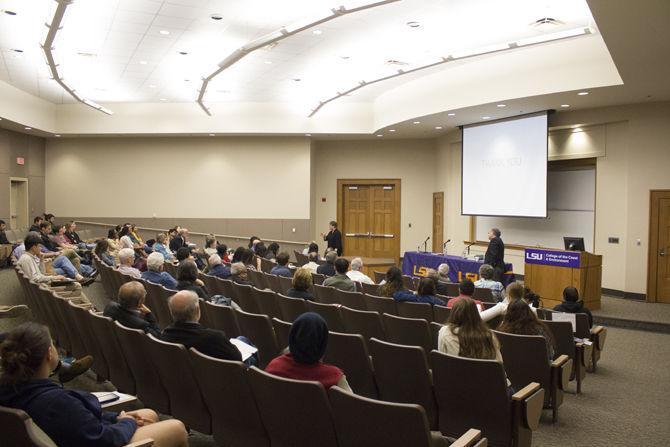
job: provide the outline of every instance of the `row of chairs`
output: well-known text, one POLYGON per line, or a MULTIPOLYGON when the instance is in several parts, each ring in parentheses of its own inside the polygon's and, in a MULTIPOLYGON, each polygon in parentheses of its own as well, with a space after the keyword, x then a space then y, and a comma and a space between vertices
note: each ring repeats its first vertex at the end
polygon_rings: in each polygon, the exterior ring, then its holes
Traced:
MULTIPOLYGON (((96 359, 93 369, 101 378, 111 380, 120 391, 138 395, 144 404, 162 413, 171 415, 185 422, 189 427, 206 434, 213 434, 218 443, 229 445, 305 445, 360 446, 382 442, 386 445, 432 445, 424 408, 414 404, 389 403, 353 395, 334 388, 327 393, 319 383, 306 383, 274 377, 255 368, 247 370, 243 363, 211 358, 192 349, 189 353, 182 345, 163 342, 138 330, 127 328, 70 299, 64 298, 46 288, 31 283, 23 277, 22 284, 30 296, 27 300, 31 308, 39 306, 35 313, 53 328, 56 339, 68 351, 78 355, 88 352, 93 353, 96 359), (395 421, 395 431, 382 424, 395 421), (369 428, 364 432, 359 431, 361 422, 369 428)), ((467 428, 454 436, 463 435, 456 446, 487 446, 486 439, 480 439, 480 432, 467 428)))

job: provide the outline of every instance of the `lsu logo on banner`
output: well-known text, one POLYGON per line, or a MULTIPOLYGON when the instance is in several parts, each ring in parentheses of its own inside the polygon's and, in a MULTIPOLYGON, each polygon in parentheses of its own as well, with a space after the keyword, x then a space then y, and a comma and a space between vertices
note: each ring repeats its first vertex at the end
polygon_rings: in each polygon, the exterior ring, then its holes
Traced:
POLYGON ((426 277, 428 274, 428 268, 426 267, 419 267, 416 265, 414 265, 413 268, 413 275, 416 276, 426 277))
POLYGON ((478 281, 479 277, 477 273, 467 272, 458 271, 458 282, 462 281, 464 277, 469 280, 473 282, 478 281))
POLYGON ((544 256, 542 253, 532 252, 526 252, 526 259, 530 260, 539 261, 543 260, 544 256))

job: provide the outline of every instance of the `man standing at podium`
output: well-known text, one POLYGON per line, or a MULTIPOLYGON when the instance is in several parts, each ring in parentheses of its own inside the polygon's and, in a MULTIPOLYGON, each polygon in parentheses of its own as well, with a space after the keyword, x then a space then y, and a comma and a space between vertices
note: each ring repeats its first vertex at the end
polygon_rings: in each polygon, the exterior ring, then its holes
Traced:
POLYGON ((493 267, 493 279, 496 281, 502 282, 503 275, 505 271, 504 254, 504 244, 501 238, 501 231, 497 228, 491 228, 488 232, 489 245, 485 254, 484 263, 493 267))

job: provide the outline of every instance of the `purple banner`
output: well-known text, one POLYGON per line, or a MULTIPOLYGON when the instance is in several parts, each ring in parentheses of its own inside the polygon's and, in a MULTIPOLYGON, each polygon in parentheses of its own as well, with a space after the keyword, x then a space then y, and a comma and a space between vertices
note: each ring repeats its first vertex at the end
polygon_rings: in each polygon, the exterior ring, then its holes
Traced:
POLYGON ((537 264, 571 268, 580 268, 580 252, 569 252, 541 249, 527 248, 525 251, 525 262, 531 264, 537 264))
MULTIPOLYGON (((466 278, 471 279, 473 282, 479 279, 479 268, 483 263, 458 256, 431 253, 417 252, 404 252, 402 267, 403 274, 418 277, 426 276, 427 269, 437 269, 440 264, 445 263, 449 265, 449 278, 451 282, 457 283, 466 278)), ((506 271, 503 276, 503 284, 505 286, 515 280, 511 263, 505 263, 506 271)))

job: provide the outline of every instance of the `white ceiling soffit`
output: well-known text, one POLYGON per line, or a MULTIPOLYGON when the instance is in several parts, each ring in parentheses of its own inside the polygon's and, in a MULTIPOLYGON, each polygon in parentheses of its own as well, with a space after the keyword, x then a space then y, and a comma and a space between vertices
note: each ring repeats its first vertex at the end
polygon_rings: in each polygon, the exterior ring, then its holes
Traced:
POLYGON ((277 43, 286 38, 311 29, 345 15, 363 11, 388 4, 396 2, 401 0, 384 0, 364 4, 360 6, 352 8, 347 8, 343 5, 332 9, 328 14, 302 22, 283 27, 266 35, 251 41, 231 53, 218 64, 218 68, 208 76, 204 77, 197 101, 201 108, 209 115, 211 115, 210 110, 204 105, 204 98, 208 85, 212 79, 251 53, 262 48, 270 46, 277 43))

